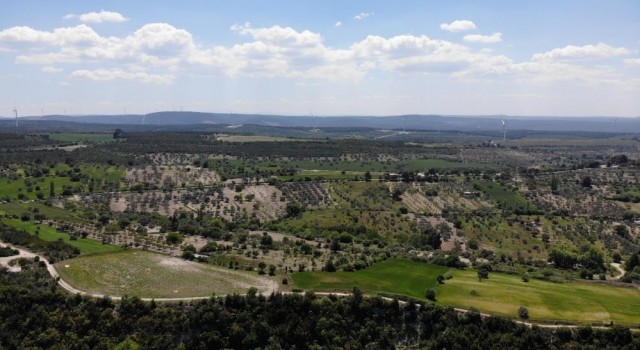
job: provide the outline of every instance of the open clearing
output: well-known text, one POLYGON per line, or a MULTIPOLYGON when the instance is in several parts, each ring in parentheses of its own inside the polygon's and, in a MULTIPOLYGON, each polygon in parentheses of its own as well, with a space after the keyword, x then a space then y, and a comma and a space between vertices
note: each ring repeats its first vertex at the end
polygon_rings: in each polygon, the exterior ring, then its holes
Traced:
POLYGON ((244 293, 251 287, 255 287, 263 293, 269 293, 277 289, 277 283, 268 278, 259 276, 255 273, 232 270, 217 267, 188 261, 182 259, 140 250, 128 250, 120 252, 85 256, 61 262, 55 265, 61 277, 72 286, 91 294, 102 294, 114 296, 121 296, 125 295, 152 298, 202 297, 214 294, 221 295, 235 293, 244 293))
POLYGON ((618 324, 637 325, 640 318, 640 290, 632 287, 619 287, 579 281, 556 283, 531 279, 529 283, 522 282, 520 276, 500 273, 490 273, 489 279, 479 282, 475 270, 459 270, 423 263, 393 259, 360 271, 331 273, 323 272, 309 272, 292 274, 295 287, 309 290, 326 291, 350 291, 355 285, 369 293, 385 292, 424 299, 426 288, 436 288, 437 304, 466 308, 474 308, 486 313, 515 318, 520 305, 528 308, 531 319, 538 321, 560 321, 585 324, 614 322, 618 324), (437 284, 436 277, 448 271, 453 277, 441 285, 437 284))

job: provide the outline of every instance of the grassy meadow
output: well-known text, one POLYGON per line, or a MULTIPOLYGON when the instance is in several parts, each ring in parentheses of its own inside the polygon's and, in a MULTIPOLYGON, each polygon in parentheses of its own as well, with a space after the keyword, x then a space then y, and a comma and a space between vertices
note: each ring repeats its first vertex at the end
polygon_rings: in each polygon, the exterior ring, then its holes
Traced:
POLYGON ((620 287, 580 281, 557 283, 533 279, 526 283, 522 281, 520 276, 501 273, 490 273, 489 278, 480 282, 477 277, 476 271, 471 269, 461 270, 406 260, 393 259, 375 265, 365 270, 353 272, 312 272, 296 273, 292 276, 295 287, 307 290, 324 291, 349 291, 356 286, 368 293, 384 292, 424 299, 426 288, 435 288, 437 304, 466 308, 476 308, 482 312, 513 318, 517 317, 517 310, 521 305, 528 308, 532 320, 552 322, 559 321, 586 324, 611 322, 636 326, 640 318, 640 290, 632 287, 620 287), (436 277, 449 272, 453 277, 442 284, 437 284, 436 277))
POLYGON ((86 292, 116 296, 126 295, 152 298, 205 297, 215 294, 220 295, 235 293, 244 293, 251 287, 255 287, 259 290, 266 293, 275 288, 277 284, 269 278, 263 277, 254 272, 248 272, 229 269, 187 261, 182 259, 140 250, 125 250, 119 252, 84 256, 58 263, 56 267, 62 278, 73 286, 86 292))
POLYGON ((103 244, 101 241, 89 238, 83 238, 79 237, 75 240, 71 240, 70 234, 65 232, 59 232, 53 227, 43 224, 37 224, 31 221, 22 221, 18 219, 7 219, 2 222, 15 228, 24 230, 31 234, 35 235, 38 231, 38 237, 45 241, 56 241, 61 239, 66 243, 79 249, 82 255, 94 254, 101 253, 118 251, 122 249, 121 247, 109 244, 103 244))

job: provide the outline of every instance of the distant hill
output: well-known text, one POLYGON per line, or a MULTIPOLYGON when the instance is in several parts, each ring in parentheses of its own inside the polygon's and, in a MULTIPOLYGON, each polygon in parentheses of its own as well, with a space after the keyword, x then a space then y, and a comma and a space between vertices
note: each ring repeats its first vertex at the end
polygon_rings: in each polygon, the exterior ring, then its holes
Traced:
POLYGON ((144 115, 94 115, 74 116, 52 115, 33 117, 23 117, 19 120, 40 121, 60 121, 114 125, 150 125, 158 126, 207 124, 212 125, 257 125, 277 127, 340 128, 366 127, 376 129, 448 130, 476 132, 479 131, 500 131, 502 119, 506 120, 508 130, 569 131, 607 132, 622 133, 640 133, 640 118, 594 117, 548 117, 472 116, 409 115, 379 117, 363 116, 342 116, 322 117, 215 113, 187 112, 158 112, 144 115))

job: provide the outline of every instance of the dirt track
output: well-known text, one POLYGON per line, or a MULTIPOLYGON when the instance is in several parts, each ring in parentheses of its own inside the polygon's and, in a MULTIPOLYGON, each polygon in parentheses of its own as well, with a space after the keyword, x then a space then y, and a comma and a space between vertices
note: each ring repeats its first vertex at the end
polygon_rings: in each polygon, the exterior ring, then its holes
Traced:
MULTIPOLYGON (((56 269, 42 256, 0 241, 1 243, 19 251, 20 255, 4 258, 0 258, 0 266, 4 265, 8 266, 8 262, 21 257, 28 258, 39 256, 41 261, 45 262, 47 269, 52 276, 58 280, 58 284, 65 290, 73 294, 78 294, 98 298, 108 297, 114 300, 121 300, 120 296, 108 296, 101 294, 91 294, 77 289, 70 285, 65 281, 61 279, 56 269)), ((527 322, 518 320, 513 320, 514 322, 525 325, 529 327, 535 326, 543 328, 579 328, 579 325, 561 324, 543 324, 531 322, 527 322)), ((200 300, 208 299, 212 296, 204 297, 163 298, 141 298, 141 300, 148 301, 153 300, 157 302, 174 302, 200 300)), ((341 297, 345 297, 351 295, 351 293, 335 292, 314 292, 315 295, 333 295, 341 297)), ((470 310, 458 308, 453 308, 457 312, 463 314, 470 312, 470 310)), ((610 327, 602 326, 592 326, 592 328, 601 329, 606 329, 610 327)), ((493 315, 480 313, 480 317, 490 317, 493 315)), ((640 329, 634 328, 631 330, 637 333, 640 329)), ((291 292, 281 292, 284 294, 295 294, 291 292)), ((383 297, 383 299, 391 301, 391 298, 383 297)), ((405 304, 401 300, 400 304, 405 304)))

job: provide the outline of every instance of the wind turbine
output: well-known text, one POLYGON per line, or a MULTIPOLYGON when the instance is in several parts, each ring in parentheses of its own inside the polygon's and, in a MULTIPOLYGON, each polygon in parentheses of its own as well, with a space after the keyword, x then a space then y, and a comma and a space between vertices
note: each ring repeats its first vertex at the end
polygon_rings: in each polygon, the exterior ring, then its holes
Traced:
POLYGON ((16 107, 14 105, 13 113, 14 111, 15 117, 15 127, 18 128, 18 112, 16 107))
POLYGON ((506 120, 502 119, 501 121, 502 125, 503 138, 503 142, 507 141, 506 140, 506 133, 507 129, 506 120))

